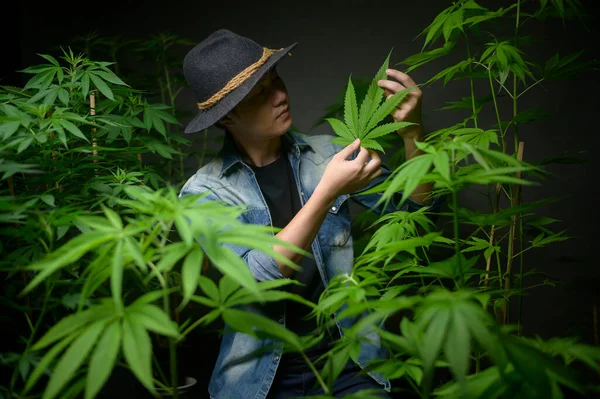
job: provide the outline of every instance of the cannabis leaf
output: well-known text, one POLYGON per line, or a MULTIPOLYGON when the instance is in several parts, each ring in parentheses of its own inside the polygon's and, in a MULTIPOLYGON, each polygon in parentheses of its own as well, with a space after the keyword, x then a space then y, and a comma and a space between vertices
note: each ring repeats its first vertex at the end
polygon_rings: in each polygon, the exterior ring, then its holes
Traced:
POLYGON ((378 86, 378 81, 386 78, 386 71, 389 65, 391 50, 386 59, 369 86, 367 93, 361 103, 359 111, 356 97, 356 93, 350 75, 344 103, 344 121, 333 118, 326 118, 338 137, 330 140, 334 143, 346 146, 358 138, 361 142, 361 146, 370 149, 374 149, 384 152, 383 148, 375 139, 414 124, 409 122, 396 122, 377 125, 410 93, 412 87, 398 92, 382 102, 384 95, 384 90, 378 86))

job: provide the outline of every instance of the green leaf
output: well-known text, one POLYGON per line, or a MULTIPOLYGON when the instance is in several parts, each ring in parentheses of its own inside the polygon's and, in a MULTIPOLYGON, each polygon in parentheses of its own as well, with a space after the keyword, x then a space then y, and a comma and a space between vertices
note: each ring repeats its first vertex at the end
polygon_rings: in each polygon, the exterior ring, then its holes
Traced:
POLYGON ((445 86, 456 74, 460 72, 464 72, 468 67, 475 59, 470 58, 462 61, 456 64, 446 68, 435 75, 427 81, 424 85, 428 86, 440 79, 444 78, 443 86, 445 86))
POLYGON ((62 88, 58 91, 58 97, 62 103, 66 106, 68 106, 70 100, 69 93, 66 89, 62 88))
POLYGON ((84 100, 86 99, 89 92, 89 88, 90 82, 89 74, 86 72, 84 72, 81 81, 81 85, 82 93, 84 100))
POLYGON ((33 138, 26 138, 20 143, 17 149, 17 153, 19 154, 26 149, 32 144, 33 140, 33 138))
POLYGON ((153 110, 149 107, 145 107, 144 110, 143 116, 143 120, 144 126, 147 131, 149 131, 152 126, 152 122, 153 120, 152 116, 153 110))
POLYGON ((150 337, 142 325, 136 322, 130 315, 126 313, 123 319, 122 329, 123 333, 122 347, 124 356, 133 373, 137 378, 150 392, 154 394, 154 388, 152 374, 152 368, 151 359, 152 349, 150 337))
POLYGON ((353 136, 353 134, 343 122, 337 119, 333 118, 326 118, 325 120, 330 123, 330 124, 334 131, 337 135, 350 141, 350 142, 354 141, 357 137, 353 136))
POLYGON ((394 122, 380 125, 374 129, 370 131, 363 136, 363 139, 373 139, 392 133, 409 126, 416 125, 415 123, 405 122, 394 122))
POLYGON ((155 110, 156 115, 165 122, 173 124, 181 125, 181 123, 172 115, 166 112, 159 110, 155 110))
POLYGON ((98 321, 109 317, 113 315, 113 308, 111 303, 94 306, 84 311, 70 315, 64 318, 50 329, 31 349, 33 351, 37 351, 66 336, 73 333, 92 321, 98 321))
POLYGON ((38 54, 38 55, 52 63, 54 66, 59 67, 60 67, 60 65, 59 63, 53 56, 44 54, 38 54))
POLYGON ((123 225, 120 216, 114 211, 104 205, 101 206, 101 207, 106 217, 116 229, 121 230, 123 229, 123 225))
POLYGON ((152 124, 157 131, 164 137, 166 138, 167 134, 167 132, 164 124, 160 117, 159 117, 157 113, 153 112, 151 115, 152 119, 152 124))
POLYGON ((204 253, 201 247, 197 243, 188 254, 183 264, 182 269, 183 300, 182 306, 185 306, 198 287, 199 282, 199 278, 204 257, 204 253))
POLYGON ((0 126, 0 130, 3 134, 4 136, 4 140, 6 140, 10 138, 18 129, 21 125, 21 121, 9 121, 7 122, 3 122, 0 126))
POLYGON ((227 309, 223 311, 223 321, 236 330, 255 336, 259 335, 274 338, 280 340, 289 345, 296 350, 302 350, 303 346, 300 340, 296 334, 286 329, 278 323, 266 317, 255 313, 247 312, 235 309, 227 309))
POLYGON ((344 113, 345 124, 346 124, 353 137, 359 137, 358 126, 357 104, 356 95, 354 87, 352 83, 351 77, 349 77, 348 86, 346 92, 345 98, 344 113))
POLYGON ((168 271, 171 270, 176 263, 187 254, 190 249, 185 242, 177 242, 162 248, 160 252, 161 259, 156 265, 156 272, 168 271))
POLYGON ((404 187, 401 202, 402 204, 408 198, 419 184, 426 173, 428 173, 433 161, 433 157, 424 153, 418 157, 410 159, 416 161, 412 162, 407 162, 402 165, 408 165, 402 170, 403 174, 397 174, 398 182, 395 177, 392 183, 400 183, 404 178, 404 187))
POLYGON ((430 25, 426 27, 420 35, 426 33, 426 37, 422 49, 423 49, 439 35, 439 31, 450 16, 451 12, 454 8, 454 5, 444 10, 436 16, 430 25))
POLYGON ((440 151, 435 154, 432 161, 436 171, 442 176, 442 178, 449 182, 451 181, 450 172, 450 159, 448 153, 445 151, 440 151))
POLYGON ((361 146, 367 149, 374 149, 379 151, 383 153, 385 153, 385 152, 382 146, 376 141, 372 139, 367 138, 361 140, 361 146))
POLYGON ((47 94, 44 99, 42 103, 49 106, 54 104, 55 101, 58 95, 59 88, 57 87, 51 87, 53 88, 49 89, 47 94))
POLYGON ((26 267, 29 270, 41 270, 23 290, 22 293, 24 294, 32 290, 49 276, 63 267, 74 262, 86 253, 96 247, 113 239, 104 232, 97 232, 95 231, 82 234, 74 238, 57 250, 51 253, 44 259, 26 267))
POLYGON ((175 225, 180 236, 184 242, 187 246, 191 246, 193 242, 193 235, 189 223, 180 215, 175 216, 175 225))
POLYGON ((212 299, 218 303, 221 301, 218 287, 210 278, 200 275, 198 278, 200 287, 208 297, 212 299))
POLYGON ((130 87, 129 86, 124 82, 115 74, 112 71, 108 70, 103 71, 95 70, 93 73, 104 80, 114 84, 130 87))
POLYGON ((111 285, 111 291, 114 302, 120 306, 122 306, 122 291, 123 271, 124 267, 123 262, 123 255, 122 251, 123 247, 123 240, 121 239, 116 242, 116 244, 111 264, 111 277, 110 281, 111 285))
POLYGON ((389 66, 389 59, 390 59, 392 51, 391 49, 386 58, 368 87, 367 93, 361 104, 359 112, 359 122, 358 137, 361 137, 366 130, 367 123, 372 117, 374 112, 377 108, 383 97, 385 91, 377 84, 381 80, 386 79, 387 75, 386 71, 389 66))
POLYGON ((179 334, 176 323, 174 323, 164 311, 155 305, 148 304, 143 306, 130 307, 126 312, 131 321, 135 321, 135 323, 144 326, 147 330, 170 337, 177 338, 179 334))
POLYGON ((147 269, 146 261, 139 245, 132 237, 126 237, 122 240, 124 240, 124 245, 127 255, 131 256, 137 265, 141 270, 145 272, 148 268, 147 269))
POLYGON ((63 119, 59 119, 58 121, 60 124, 62 126, 75 136, 80 138, 88 142, 89 142, 88 138, 84 135, 78 127, 71 122, 67 120, 63 119))
POLYGON ((114 96, 111 89, 109 87, 100 77, 91 72, 88 72, 86 76, 89 76, 95 87, 107 98, 114 101, 114 96))
MULTIPOLYGON (((423 362, 426 380, 430 380, 433 375, 434 363, 438 356, 441 347, 444 341, 450 318, 450 311, 446 308, 438 308, 434 313, 423 337, 421 347, 420 345, 421 358, 423 362)), ((427 382, 425 386, 425 392, 429 391, 430 382, 427 382)))
MULTIPOLYGON (((260 297, 260 292, 256 280, 245 262, 235 252, 228 248, 221 246, 217 246, 209 252, 207 247, 206 249, 206 253, 214 266, 224 275, 228 275, 241 285, 247 288, 258 297, 260 297)), ((264 248, 260 250, 266 253, 267 249, 264 248)))
POLYGON ((409 65, 409 67, 405 72, 408 73, 417 68, 436 59, 446 55, 450 53, 454 46, 456 42, 448 41, 441 47, 433 49, 434 50, 425 51, 412 55, 397 64, 409 65))
POLYGON ((341 137, 335 137, 330 140, 330 142, 344 147, 350 144, 355 140, 353 139, 349 139, 341 137))
POLYGON ((55 205, 55 199, 53 195, 49 194, 44 194, 40 196, 40 199, 48 205, 54 207, 55 205))
POLYGON ((400 104, 404 99, 414 88, 413 86, 408 88, 397 92, 382 103, 373 114, 372 118, 368 121, 367 126, 364 132, 368 132, 372 129, 381 121, 392 112, 392 110, 400 104))
MULTIPOLYGON (((234 290, 240 285, 236 284, 229 284, 227 287, 224 283, 223 287, 220 291, 221 298, 224 300, 227 307, 232 307, 245 304, 255 303, 259 302, 255 295, 249 293, 245 288, 228 297, 226 296, 230 294, 227 289, 234 290)), ((315 304, 305 299, 298 295, 283 291, 274 290, 262 292, 261 302, 280 302, 286 300, 290 300, 304 305, 309 308, 315 308, 315 304)), ((223 278, 221 282, 229 280, 230 283, 234 281, 223 278)))
POLYGON ((79 336, 79 331, 75 331, 55 345, 47 352, 39 362, 31 374, 30 374, 24 389, 23 393, 27 393, 35 384, 44 373, 46 373, 51 363, 57 355, 65 349, 75 338, 79 336))
POLYGON ((541 234, 532 241, 532 246, 535 247, 539 247, 544 246, 550 243, 555 242, 564 241, 569 239, 572 237, 565 236, 561 236, 567 231, 565 230, 564 230, 560 232, 546 237, 545 238, 543 233, 541 234))
POLYGON ((448 333, 444 349, 445 356, 449 363, 454 376, 459 381, 464 384, 465 378, 469 371, 470 352, 471 352, 469 331, 466 326, 466 321, 462 316, 460 312, 455 308, 452 312, 452 320, 449 324, 448 333))
POLYGON ((96 347, 90 358, 89 367, 86 379, 85 399, 93 399, 98 393, 111 374, 117 358, 121 344, 121 327, 119 322, 115 321, 110 324, 105 328, 101 338, 100 338, 96 347))
POLYGON ((104 321, 98 321, 91 325, 76 339, 73 342, 59 361, 54 369, 47 386, 42 397, 44 399, 50 399, 54 398, 72 377, 93 347, 104 328, 104 321))
POLYGON ((172 288, 165 290, 164 289, 147 293, 135 300, 128 308, 136 307, 140 307, 146 304, 152 303, 157 301, 163 298, 164 296, 176 291, 176 287, 172 287, 172 288))

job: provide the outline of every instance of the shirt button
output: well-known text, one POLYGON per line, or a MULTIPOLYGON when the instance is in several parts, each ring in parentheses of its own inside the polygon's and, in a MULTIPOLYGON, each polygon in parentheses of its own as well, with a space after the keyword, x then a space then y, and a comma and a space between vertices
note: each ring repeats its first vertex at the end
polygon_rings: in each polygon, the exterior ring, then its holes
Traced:
POLYGON ((337 210, 337 206, 336 208, 335 206, 330 209, 335 212, 337 210))
POLYGON ((275 356, 274 359, 274 361, 277 361, 279 358, 279 356, 275 356))

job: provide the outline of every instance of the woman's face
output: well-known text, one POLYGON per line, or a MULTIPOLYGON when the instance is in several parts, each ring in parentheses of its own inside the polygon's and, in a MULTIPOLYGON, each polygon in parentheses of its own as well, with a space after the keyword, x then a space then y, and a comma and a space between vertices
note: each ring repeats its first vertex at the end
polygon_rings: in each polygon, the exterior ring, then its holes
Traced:
POLYGON ((289 105, 288 91, 283 81, 279 76, 275 68, 268 71, 241 102, 220 122, 235 136, 242 136, 247 139, 266 139, 281 136, 291 127, 292 123, 291 111, 289 105))

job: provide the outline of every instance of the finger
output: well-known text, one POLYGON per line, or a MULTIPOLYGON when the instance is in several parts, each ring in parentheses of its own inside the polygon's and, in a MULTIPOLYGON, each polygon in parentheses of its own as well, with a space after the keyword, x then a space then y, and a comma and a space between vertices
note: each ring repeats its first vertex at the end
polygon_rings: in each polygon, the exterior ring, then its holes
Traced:
POLYGON ((382 163, 381 159, 375 152, 371 152, 371 159, 366 165, 364 169, 365 172, 369 174, 376 172, 376 171, 381 169, 381 165, 382 163))
POLYGON ((369 175, 370 182, 371 181, 373 180, 382 174, 383 172, 384 171, 380 168, 377 168, 374 173, 369 175))
POLYGON ((422 96, 422 92, 420 88, 416 82, 407 74, 397 70, 393 69, 388 69, 386 72, 388 75, 396 79, 401 82, 404 87, 411 89, 408 97, 410 98, 412 97, 419 98, 422 96))
POLYGON ((360 140, 356 138, 356 140, 341 150, 340 151, 337 155, 343 159, 345 160, 353 154, 359 148, 360 144, 360 140))
POLYGON ((372 162, 373 160, 379 162, 380 165, 381 163, 381 159, 379 155, 376 151, 372 150, 373 151, 369 151, 369 155, 370 155, 372 162))
POLYGON ((396 79, 400 82, 406 87, 415 86, 417 86, 416 82, 407 74, 403 72, 391 68, 386 70, 386 74, 396 79))
POLYGON ((369 152, 366 148, 362 147, 359 153, 356 157, 354 161, 358 163, 359 165, 363 165, 366 163, 367 163, 369 156, 369 152))
POLYGON ((378 86, 384 89, 384 91, 392 93, 388 96, 385 97, 388 98, 392 95, 402 90, 407 89, 402 84, 389 80, 382 80, 378 81, 378 86))

